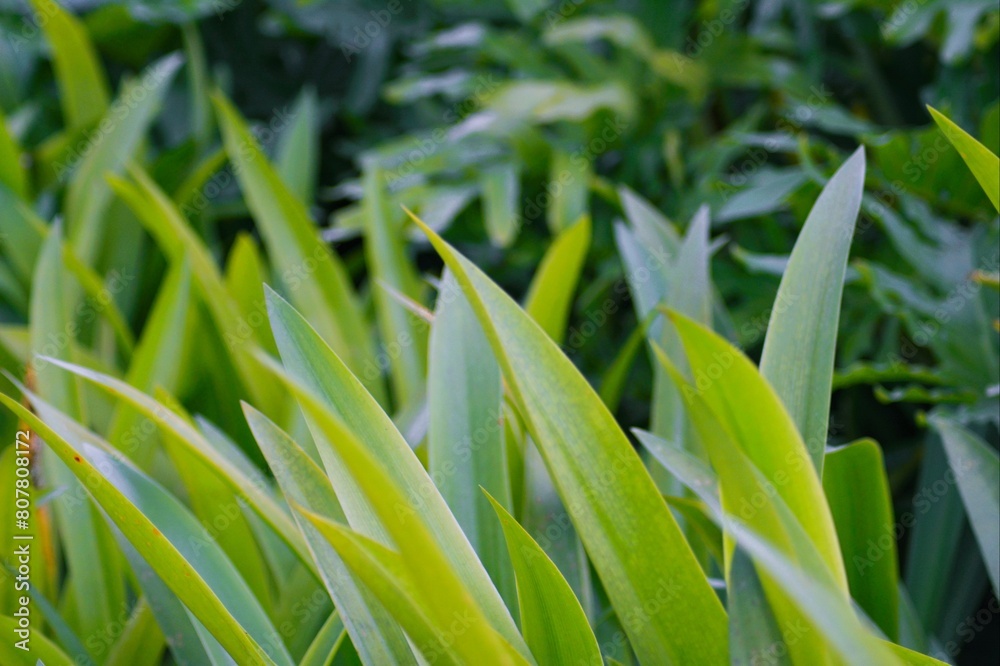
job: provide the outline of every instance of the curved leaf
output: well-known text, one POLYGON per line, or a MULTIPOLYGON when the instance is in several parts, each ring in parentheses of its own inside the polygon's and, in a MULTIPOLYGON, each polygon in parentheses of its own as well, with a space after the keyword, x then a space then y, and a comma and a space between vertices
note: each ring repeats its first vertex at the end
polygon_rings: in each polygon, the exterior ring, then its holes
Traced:
POLYGON ((726 614, 643 464, 597 394, 537 324, 477 268, 414 217, 458 279, 494 349, 509 386, 550 473, 639 658, 654 663, 665 660, 677 663, 723 662, 726 657, 726 614), (656 613, 635 613, 642 608, 656 608, 656 613), (683 610, 674 600, 683 599, 683 610))

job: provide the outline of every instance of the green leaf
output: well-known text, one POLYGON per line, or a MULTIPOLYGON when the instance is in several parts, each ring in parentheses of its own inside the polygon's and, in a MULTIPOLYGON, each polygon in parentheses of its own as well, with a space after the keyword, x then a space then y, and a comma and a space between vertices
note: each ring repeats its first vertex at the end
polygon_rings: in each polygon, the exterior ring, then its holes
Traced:
MULTIPOLYGON (((812 469, 805 456, 793 459, 771 476, 764 476, 726 427, 725 418, 710 406, 703 395, 704 387, 696 388, 689 383, 661 349, 654 347, 660 361, 680 390, 692 422, 720 479, 721 507, 709 490, 713 484, 711 473, 692 462, 693 456, 682 457, 678 452, 661 451, 665 458, 682 462, 685 477, 699 479, 699 492, 720 523, 723 513, 737 515, 751 528, 817 580, 835 580, 831 564, 824 560, 806 532, 779 493, 798 469, 812 469)), ((740 615, 752 605, 768 603, 781 627, 799 626, 804 620, 796 602, 788 597, 780 585, 762 572, 745 567, 733 571, 732 564, 738 557, 732 535, 727 532, 724 553, 727 585, 740 590, 745 597, 730 609, 730 625, 744 626, 748 622, 756 623, 759 618, 740 615), (758 595, 762 589, 767 601, 758 595)), ((808 629, 794 641, 788 641, 787 649, 793 660, 811 664, 829 650, 825 636, 808 629)), ((754 650, 760 646, 744 640, 730 645, 731 654, 740 659, 750 659, 754 655, 742 653, 744 649, 754 650)), ((840 592, 846 601, 847 594, 845 589, 840 592)))
POLYGON ((614 359, 606 368, 601 378, 599 393, 603 402, 607 405, 610 411, 615 412, 619 404, 636 356, 642 348, 647 336, 647 330, 656 313, 654 312, 649 316, 634 329, 616 355, 614 359))
POLYGON ((451 635, 449 631, 438 628, 422 602, 408 573, 401 555, 378 542, 318 516, 304 513, 352 570, 395 617, 417 649, 429 660, 457 666, 462 663, 453 640, 442 640, 451 635))
MULTIPOLYGON (((420 302, 421 288, 414 268, 406 254, 405 239, 401 226, 395 223, 389 208, 383 181, 385 175, 373 162, 365 164, 362 176, 364 195, 362 203, 365 238, 366 260, 371 280, 383 355, 387 356, 393 350, 388 367, 392 381, 394 404, 397 411, 405 409, 423 396, 424 389, 427 331, 424 323, 413 318, 390 292, 394 292, 416 302, 420 302)), ((365 369, 371 375, 372 369, 365 369)))
POLYGON ((126 624, 121 630, 121 635, 112 646, 106 661, 107 666, 158 666, 162 661, 162 654, 165 644, 163 632, 157 624, 155 616, 145 597, 140 597, 133 608, 126 624))
MULTIPOLYGON (((709 238, 710 220, 708 207, 702 205, 694 216, 672 262, 668 265, 649 269, 662 271, 665 275, 666 293, 661 294, 664 304, 706 326, 711 326, 712 316, 711 308, 712 296, 709 238)), ((679 389, 659 365, 655 363, 652 412, 650 421, 653 432, 682 445, 696 455, 705 457, 695 432, 685 414, 679 389)), ((661 347, 683 372, 687 372, 688 366, 680 339, 673 327, 667 326, 660 331, 658 339, 661 347)), ((661 488, 673 495, 679 492, 673 482, 660 483, 661 488)), ((633 280, 641 279, 646 274, 639 274, 633 280)))
POLYGON ((895 524, 891 495, 880 448, 873 440, 865 439, 827 452, 823 474, 823 487, 833 516, 846 569, 851 595, 891 641, 897 640, 899 635, 898 576, 895 524))
POLYGON ((22 151, 15 138, 11 135, 5 115, 0 109, 0 185, 4 186, 20 199, 25 199, 28 194, 28 185, 26 169, 22 160, 22 151))
POLYGON ((265 344, 267 337, 261 330, 262 326, 248 327, 241 316, 239 306, 227 289, 210 251, 190 226, 167 195, 157 186, 145 172, 136 167, 129 170, 134 183, 114 177, 109 177, 109 183, 119 197, 126 202, 172 262, 190 261, 194 283, 232 359, 240 378, 259 404, 271 407, 282 404, 282 397, 259 369, 258 364, 251 352, 255 344, 265 344))
POLYGON ((591 222, 588 215, 584 215, 574 223, 562 230, 545 254, 534 276, 525 299, 525 310, 557 344, 561 344, 565 336, 568 319, 571 311, 573 299, 591 240, 591 222))
POLYGON ((511 562, 516 572, 519 608, 523 634, 534 657, 541 664, 587 664, 598 665, 602 663, 600 650, 585 613, 574 593, 555 565, 541 548, 496 499, 486 493, 502 528, 511 562))
POLYGON ((328 475, 352 529, 368 537, 386 539, 386 526, 360 484, 362 480, 352 476, 345 464, 341 450, 339 419, 362 442, 368 455, 378 460, 403 496, 420 500, 420 514, 457 574, 497 631, 513 644, 520 640, 515 625, 483 566, 447 505, 413 451, 385 413, 343 362, 294 308, 269 288, 267 292, 269 318, 285 369, 271 368, 296 397, 305 413, 328 475), (324 422, 334 429, 323 427, 324 422))
MULTIPOLYGON (((308 544, 325 586, 340 611, 340 618, 360 655, 369 663, 385 663, 404 664, 415 663, 413 655, 398 627, 366 589, 359 585, 340 558, 301 511, 295 510, 293 515, 308 544)), ((341 522, 347 521, 328 478, 312 459, 283 431, 253 407, 244 403, 243 408, 247 421, 287 500, 312 513, 341 522)))
MULTIPOLYGON (((731 517, 724 522, 727 532, 734 535, 740 547, 748 553, 758 568, 758 573, 765 572, 769 578, 777 582, 803 615, 823 634, 829 648, 815 659, 804 663, 820 663, 835 655, 846 663, 869 664, 900 664, 892 655, 903 653, 903 649, 878 639, 863 627, 850 604, 840 593, 832 579, 822 579, 809 574, 766 540, 731 517)), ((785 645, 790 648, 807 637, 802 632, 806 627, 792 625, 786 628, 785 645)), ((927 656, 917 663, 940 663, 927 656)))
POLYGON ((938 416, 930 420, 941 436, 951 469, 955 476, 962 499, 985 564, 995 594, 1000 595, 1000 457, 997 452, 978 436, 950 419, 938 416))
POLYGON ((119 174, 135 153, 165 95, 175 73, 182 63, 180 54, 170 54, 151 64, 137 79, 127 82, 101 122, 102 131, 90 142, 82 153, 72 152, 57 167, 57 175, 61 176, 63 171, 74 169, 73 176, 67 187, 65 205, 68 236, 81 259, 89 265, 94 265, 104 240, 104 230, 108 218, 106 211, 112 199, 112 192, 106 180, 107 173, 119 174))
POLYGON ((60 90, 60 100, 66 125, 71 129, 87 126, 98 121, 106 112, 109 102, 109 87, 95 49, 82 22, 66 11, 55 0, 32 0, 37 22, 45 31, 52 50, 53 63, 60 90))
POLYGON ((727 609, 730 614, 731 663, 735 666, 750 666, 763 663, 785 666, 792 664, 784 636, 767 600, 765 591, 752 561, 743 549, 735 548, 730 567, 730 580, 727 586, 727 609))
POLYGON ((864 148, 859 148, 840 168, 824 188, 814 205, 797 240, 782 278, 769 323, 761 359, 760 371, 784 405, 803 439, 816 469, 822 471, 824 450, 826 445, 832 380, 844 276, 855 223, 860 206, 865 174, 864 148))
POLYGON ((582 217, 588 214, 588 201, 593 168, 586 151, 578 151, 571 153, 561 150, 555 150, 550 163, 549 181, 552 185, 551 202, 547 210, 547 221, 552 234, 559 234, 573 225, 582 217))
MULTIPOLYGON (((212 526, 225 525, 225 529, 216 529, 213 540, 230 559, 250 590, 262 605, 269 607, 273 605, 270 573, 252 529, 239 501, 240 496, 234 492, 228 483, 217 475, 214 468, 192 454, 190 448, 168 434, 163 439, 164 447, 176 470, 188 498, 188 505, 192 513, 203 525, 212 526)), ((256 479, 263 491, 269 488, 263 483, 256 479)), ((158 386, 158 397, 164 393, 158 386)), ((186 414, 181 415, 189 420, 186 414)))
POLYGON ((198 430, 155 400, 125 382, 81 366, 46 357, 40 357, 48 362, 84 379, 125 402, 190 450, 193 455, 214 471, 218 478, 226 482, 230 489, 251 507, 272 528, 280 535, 306 565, 314 567, 303 539, 289 515, 271 495, 269 488, 262 487, 258 480, 247 476, 245 472, 223 455, 198 430))
POLYGON ((508 606, 512 607, 516 599, 514 576, 505 552, 503 533, 496 521, 489 503, 479 490, 483 488, 509 509, 513 503, 503 433, 503 393, 499 366, 476 318, 452 274, 447 272, 442 277, 429 344, 428 400, 429 420, 427 444, 429 473, 508 606))
POLYGON ((236 660, 251 663, 289 665, 293 663, 266 615, 204 527, 171 495, 152 480, 98 446, 81 441, 74 446, 12 398, 0 393, 0 402, 28 424, 70 469, 105 512, 110 521, 121 530, 135 548, 236 660))
POLYGON ((29 649, 23 650, 15 644, 22 640, 16 632, 19 627, 19 619, 0 614, 0 628, 6 639, 0 643, 0 659, 6 666, 36 666, 41 663, 47 666, 74 666, 78 663, 69 657, 54 643, 44 635, 36 632, 32 633, 29 642, 25 644, 29 649))
POLYGON ((327 342, 344 358, 355 373, 362 377, 366 388, 378 398, 382 397, 381 376, 370 371, 374 366, 374 350, 347 272, 339 259, 321 240, 304 204, 294 196, 269 162, 238 112, 220 93, 212 97, 218 114, 227 151, 239 179, 246 201, 262 235, 272 264, 292 300, 310 319, 327 342))
POLYGON ((482 272, 417 220, 458 280, 489 339, 513 395, 575 525, 639 658, 654 663, 667 659, 680 663, 721 662, 726 658, 726 623, 723 609, 642 462, 596 393, 541 328, 482 272), (638 619, 633 609, 656 607, 657 612, 638 619), (684 599, 683 611, 671 602, 675 594, 684 599))
POLYGON ((482 195, 483 220, 491 242, 500 247, 507 247, 513 242, 521 225, 519 196, 520 190, 520 167, 513 162, 483 169, 478 178, 482 195))
POLYGON ((929 106, 928 110, 939 127, 949 141, 957 150, 984 190, 996 209, 1000 212, 1000 158, 967 133, 952 121, 935 109, 929 106))
MULTIPOLYGON (((347 473, 354 480, 382 528, 387 544, 375 546, 380 553, 390 545, 398 549, 398 556, 390 549, 386 554, 399 564, 394 567, 410 589, 433 626, 453 640, 455 653, 475 662, 473 655, 492 654, 502 663, 526 663, 527 649, 516 629, 510 635, 517 648, 494 628, 495 624, 465 581, 463 576, 433 530, 423 498, 406 492, 359 438, 331 410, 322 408, 317 400, 305 399, 302 406, 327 435, 347 473), (453 625, 460 617, 463 630, 456 630, 453 625)), ((307 514, 315 526, 343 553, 342 544, 345 532, 329 521, 313 514, 307 514)), ((390 612, 397 612, 396 605, 383 595, 382 600, 390 612)), ((397 615, 402 624, 406 618, 397 615)))
MULTIPOLYGON (((846 592, 847 582, 834 525, 816 469, 809 463, 809 455, 794 423, 776 393, 745 355, 722 337, 700 324, 680 314, 671 312, 670 317, 682 341, 690 366, 693 383, 679 387, 689 407, 693 398, 701 399, 719 419, 716 427, 735 443, 766 481, 774 485, 777 496, 783 499, 839 584, 846 592)), ((713 462, 718 470, 717 458, 713 455, 713 462)))
POLYGON ((157 573, 149 565, 121 532, 117 531, 116 536, 119 547, 132 568, 138 588, 147 599, 166 640, 172 657, 180 664, 204 664, 208 666, 231 666, 232 659, 221 645, 191 613, 157 573))
POLYGON ((299 662, 299 666, 330 666, 338 653, 348 641, 344 623, 339 613, 335 610, 316 634, 306 653, 299 662))
POLYGON ((277 153, 275 167, 292 194, 308 207, 313 201, 319 164, 320 126, 318 103, 315 92, 310 88, 304 88, 291 111, 292 124, 284 129, 280 137, 277 153))
MULTIPOLYGON (((73 592, 74 608, 79 624, 71 625, 81 636, 90 636, 112 623, 126 599, 122 575, 111 547, 111 536, 100 517, 69 469, 57 458, 42 456, 42 466, 51 488, 62 490, 53 503, 55 522, 70 576, 67 588, 73 592)), ((30 315, 31 350, 35 353, 47 353, 71 359, 77 330, 75 318, 76 304, 63 264, 61 229, 56 227, 44 242, 35 270, 30 315)), ((85 420, 84 401, 78 379, 61 372, 50 363, 36 359, 32 363, 39 395, 76 419, 85 420)))
POLYGON ((266 322, 266 303, 263 286, 268 280, 268 269, 261 255, 257 244, 250 233, 241 233, 236 238, 227 260, 224 279, 226 287, 237 307, 243 321, 242 334, 249 329, 254 340, 269 353, 276 354, 277 350, 266 322))
MULTIPOLYGON (((185 345, 185 334, 191 315, 189 298, 191 279, 190 264, 186 259, 170 271, 155 301, 138 347, 132 357, 125 380, 130 384, 144 391, 151 391, 158 386, 175 393, 184 372, 184 364, 177 361, 182 358, 185 345)), ((136 412, 120 405, 108 427, 108 440, 117 446, 122 446, 126 440, 126 434, 139 424, 142 417, 136 412)), ((128 454, 140 467, 146 469, 156 450, 151 446, 133 448, 128 454)))

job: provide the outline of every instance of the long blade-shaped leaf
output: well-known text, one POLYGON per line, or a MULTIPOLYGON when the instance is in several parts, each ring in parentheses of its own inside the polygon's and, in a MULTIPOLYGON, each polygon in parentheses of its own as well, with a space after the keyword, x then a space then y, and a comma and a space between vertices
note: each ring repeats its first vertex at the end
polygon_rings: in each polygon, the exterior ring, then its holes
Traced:
MULTIPOLYGON (((80 635, 91 636, 112 622, 125 600, 123 580, 111 547, 111 536, 81 487, 65 464, 58 459, 42 454, 42 465, 52 489, 62 490, 53 503, 55 519, 70 575, 68 589, 72 590, 78 626, 74 627, 80 635)), ((44 242, 36 267, 33 281, 30 317, 31 349, 37 353, 50 353, 65 358, 72 357, 76 328, 74 302, 68 301, 76 291, 68 288, 69 283, 62 260, 62 241, 60 228, 56 227, 44 242)), ((78 378, 67 375, 51 364, 36 360, 33 365, 39 394, 76 419, 85 419, 84 401, 78 378)))
POLYGON ((820 472, 826 443, 832 379, 844 275, 855 223, 860 207, 865 175, 865 157, 863 148, 859 148, 840 168, 827 184, 812 208, 793 250, 779 287, 763 348, 760 370, 782 401, 804 440, 814 465, 820 472))
POLYGON ((120 380, 84 367, 45 357, 40 357, 48 362, 58 366, 92 383, 107 392, 123 400, 153 423, 162 428, 191 451, 193 455, 214 470, 218 477, 222 480, 272 527, 299 556, 300 560, 309 566, 314 567, 303 539, 289 515, 270 494, 270 489, 264 487, 255 479, 250 478, 240 469, 224 456, 195 428, 149 396, 120 380))
MULTIPOLYGON (((451 630, 456 651, 468 658, 470 654, 494 654, 501 663, 525 663, 529 653, 519 634, 512 634, 518 645, 517 649, 495 630, 492 623, 455 568, 425 519, 425 511, 416 503, 424 501, 418 496, 408 495, 346 425, 329 410, 319 408, 318 402, 305 400, 303 406, 336 447, 341 461, 357 484, 386 533, 388 540, 397 548, 408 581, 433 624, 440 628, 447 627, 458 618, 463 618, 464 631, 451 630)), ((323 520, 313 520, 315 526, 322 528, 323 520)))
POLYGON ((477 268, 422 223, 418 221, 457 278, 486 332, 513 394, 580 535, 640 660, 677 663, 723 662, 726 658, 725 614, 673 518, 635 451, 593 389, 536 323, 477 268), (638 618, 634 611, 655 605, 659 612, 638 618), (671 602, 675 594, 685 600, 683 612, 671 602))
POLYGON ((556 342, 561 344, 565 336, 567 323, 571 311, 572 301, 591 240, 591 220, 586 215, 560 233, 546 253, 536 272, 525 300, 525 309, 556 342))
POLYGON ((107 515, 178 596, 236 659, 252 663, 289 665, 293 663, 266 615, 208 533, 178 501, 152 480, 99 447, 82 441, 75 447, 15 400, 0 393, 0 401, 33 429, 72 471, 107 515))
POLYGON ((1000 158, 952 121, 935 109, 929 106, 928 110, 941 130, 952 144, 958 151, 982 187, 997 210, 1000 211, 1000 158))
POLYGON ((213 97, 228 154, 235 168, 247 203, 261 232, 272 262, 290 298, 310 319, 324 338, 347 362, 353 371, 361 377, 367 389, 380 399, 382 394, 380 373, 370 371, 375 361, 374 350, 347 273, 339 258, 320 239, 319 232, 310 218, 304 203, 297 199, 269 162, 245 122, 228 100, 218 94, 213 97))
POLYGON ((406 441, 374 399, 332 350, 293 307, 272 291, 268 290, 268 307, 273 333, 285 367, 276 371, 294 393, 308 418, 327 472, 352 528, 368 537, 385 536, 385 527, 360 485, 361 480, 353 477, 345 466, 338 445, 320 425, 328 412, 342 421, 363 443, 367 451, 376 458, 393 481, 407 497, 420 498, 421 514, 464 584, 472 593, 497 631, 513 643, 520 640, 514 622, 472 547, 429 476, 406 441))
POLYGON ((852 596, 872 619, 892 641, 897 639, 899 630, 898 587, 898 565, 892 501, 880 449, 873 440, 862 440, 828 452, 823 471, 823 486, 835 522, 852 596))
POLYGON ((88 149, 81 155, 70 156, 74 163, 80 161, 66 191, 67 233, 81 259, 92 266, 100 250, 107 218, 105 214, 112 197, 112 192, 106 180, 107 173, 120 173, 136 151, 176 72, 182 63, 180 54, 171 54, 151 64, 136 80, 127 82, 102 121, 108 120, 110 130, 100 133, 88 149))
POLYGON ((430 474, 508 606, 512 606, 516 598, 513 573, 505 552, 503 533, 486 498, 479 489, 484 489, 508 509, 513 505, 503 434, 503 394, 499 366, 476 318, 453 276, 447 272, 441 283, 429 345, 428 405, 429 413, 428 446, 428 464, 430 474))
POLYGON ((373 279, 373 296, 384 353, 393 350, 389 365, 396 410, 400 410, 408 407, 423 394, 427 337, 426 326, 410 314, 393 296, 394 292, 419 303, 421 287, 414 268, 406 254, 405 239, 401 226, 391 214, 383 182, 384 174, 373 162, 365 165, 363 176, 364 197, 362 201, 367 265, 373 279))
MULTIPOLYGON (((387 663, 401 664, 416 663, 402 633, 386 613, 353 578, 340 558, 316 530, 310 521, 303 519, 299 510, 292 512, 308 543, 326 587, 340 612, 340 616, 359 653, 368 664, 387 663)), ((347 520, 328 480, 322 471, 294 441, 261 413, 245 403, 243 407, 248 424, 288 500, 313 513, 342 522, 347 520)))
POLYGON ((95 49, 82 22, 67 12, 54 0, 31 0, 39 23, 43 27, 52 49, 55 72, 60 88, 60 100, 63 110, 64 121, 69 128, 80 128, 98 121, 108 108, 109 92, 108 84, 95 49))
POLYGON ((810 463, 809 454, 795 425, 778 396, 749 359, 722 337, 694 321, 677 313, 670 315, 683 343, 690 366, 695 388, 686 388, 704 401, 720 419, 719 426, 732 438, 789 507, 838 582, 846 593, 847 581, 834 525, 816 469, 810 463))
POLYGON ((985 442, 967 429, 948 419, 936 416, 931 421, 941 435, 945 450, 974 533, 981 550, 984 562, 995 594, 1000 595, 1000 455, 985 442))
MULTIPOLYGON (((773 477, 767 477, 758 469, 725 427, 725 419, 688 383, 662 350, 655 348, 661 362, 681 391, 690 417, 719 477, 723 512, 740 516, 746 524, 803 569, 805 573, 821 581, 835 581, 830 564, 823 559, 808 535, 776 489, 787 484, 793 468, 779 469, 773 477)), ((747 566, 733 571, 734 549, 731 534, 727 533, 725 573, 728 584, 749 598, 752 603, 767 603, 782 626, 794 626, 803 622, 802 611, 777 582, 760 572, 760 582, 747 566), (756 594, 761 587, 766 596, 756 594)), ((829 648, 826 637, 817 632, 809 630, 787 647, 793 660, 805 663, 821 663, 829 648)), ((730 622, 744 628, 749 620, 742 614, 746 600, 742 600, 731 609, 730 622)), ((744 659, 753 657, 741 651, 760 647, 740 641, 730 646, 733 658, 744 659)), ((703 493, 710 486, 709 475, 694 468, 694 472, 705 479, 703 493)), ((705 503, 718 516, 717 504, 710 497, 705 503)), ((802 458, 799 465, 809 469, 808 461, 802 458)), ((847 600, 847 594, 841 591, 843 599, 847 600)))
POLYGON ((517 576, 517 585, 521 622, 525 639, 535 658, 540 664, 580 664, 601 665, 600 650, 585 613, 571 587, 542 549, 499 502, 489 497, 503 530, 509 554, 517 576))

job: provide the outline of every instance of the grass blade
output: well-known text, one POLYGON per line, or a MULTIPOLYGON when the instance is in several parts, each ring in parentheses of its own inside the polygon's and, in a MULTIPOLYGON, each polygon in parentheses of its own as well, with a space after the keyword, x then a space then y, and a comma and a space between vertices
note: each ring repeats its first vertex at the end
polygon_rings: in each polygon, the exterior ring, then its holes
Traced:
POLYGON ((410 315, 407 311, 389 292, 393 291, 419 303, 421 287, 414 268, 407 256, 402 227, 391 214, 382 181, 384 173, 373 163, 365 165, 362 177, 364 195, 362 204, 367 265, 373 282, 373 295, 383 350, 398 349, 388 368, 392 379, 394 405, 397 411, 403 411, 423 395, 425 374, 424 361, 427 343, 427 331, 423 323, 410 315))
POLYGON ((49 362, 99 387, 104 391, 124 401, 190 450, 193 455, 211 468, 220 479, 226 482, 230 489, 256 511, 266 523, 280 535, 306 565, 314 566, 301 535, 296 528, 290 516, 271 495, 270 488, 262 487, 258 480, 250 478, 224 456, 195 428, 149 396, 120 380, 81 366, 50 358, 42 357, 49 362))
POLYGON ((386 414, 346 366, 294 308, 268 288, 268 309, 273 331, 285 369, 274 369, 294 395, 305 413, 328 475, 353 530, 372 538, 386 537, 385 526, 356 478, 349 473, 339 449, 340 443, 330 436, 340 436, 337 427, 332 433, 320 426, 332 417, 340 421, 364 444, 366 451, 382 465, 394 484, 408 498, 419 498, 421 515, 458 576, 490 620, 495 630, 512 642, 519 640, 515 624, 496 589, 447 505, 413 451, 386 414))
POLYGON ((507 247, 514 241, 521 224, 519 209, 520 177, 520 167, 515 163, 511 162, 483 169, 479 179, 480 188, 482 193, 482 214, 487 233, 492 243, 500 247, 507 247))
MULTIPOLYGON (((511 643, 494 628, 494 623, 464 581, 426 519, 426 511, 421 505, 424 499, 406 492, 368 450, 366 446, 329 410, 315 410, 309 402, 302 406, 313 417, 335 445, 341 461, 356 482, 382 527, 389 542, 397 548, 403 578, 419 601, 419 605, 438 629, 448 627, 459 618, 463 618, 464 631, 451 631, 456 652, 467 659, 476 654, 494 654, 501 663, 525 663, 528 651, 516 629, 511 635, 515 642, 511 643)), ((315 516, 312 523, 322 530, 331 523, 315 516)), ((395 610, 392 604, 385 603, 391 613, 395 610)), ((329 529, 323 533, 329 537, 329 529)))
POLYGON ((312 205, 319 163, 318 148, 320 144, 320 122, 318 104, 315 92, 310 88, 305 88, 300 94, 291 112, 292 120, 291 126, 285 128, 280 137, 275 164, 276 169, 291 192, 295 196, 306 206, 312 205))
POLYGON ((835 529, 819 477, 797 428, 778 396, 750 360, 723 338, 700 324, 677 313, 669 313, 682 341, 697 388, 688 390, 707 404, 720 420, 719 425, 739 447, 767 481, 775 485, 777 493, 789 507, 843 590, 847 592, 847 581, 835 529))
POLYGON ((103 241, 104 229, 108 218, 105 214, 112 199, 112 192, 106 180, 107 173, 120 173, 136 151, 163 99, 174 75, 182 63, 180 54, 170 54, 153 63, 135 80, 127 82, 102 121, 110 123, 110 130, 102 133, 87 151, 77 158, 79 162, 67 187, 65 204, 68 236, 81 259, 89 265, 94 265, 103 241))

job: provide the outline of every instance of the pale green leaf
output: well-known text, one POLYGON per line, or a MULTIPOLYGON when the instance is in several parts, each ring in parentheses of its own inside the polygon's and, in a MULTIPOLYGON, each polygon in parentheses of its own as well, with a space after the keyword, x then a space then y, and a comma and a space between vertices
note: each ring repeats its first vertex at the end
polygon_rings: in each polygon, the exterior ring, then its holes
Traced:
POLYGON ((1000 457, 994 449, 972 432, 951 420, 943 417, 936 417, 930 420, 941 436, 951 469, 955 476, 960 493, 995 593, 1000 595, 1000 457))
POLYGON ((285 368, 271 368, 294 394, 307 417, 328 475, 352 529, 370 538, 387 539, 386 526, 360 485, 362 480, 351 475, 340 453, 339 428, 332 431, 321 426, 332 418, 343 423, 363 444, 367 453, 377 459, 404 497, 420 499, 422 517, 459 578, 474 597, 496 630, 513 643, 519 640, 515 625, 488 575, 433 482, 410 447, 389 418, 350 370, 299 313, 273 291, 267 290, 268 310, 275 339, 285 368))
POLYGON ((503 535, 488 501, 479 490, 484 489, 509 510, 513 501, 506 459, 503 425, 503 393, 499 366, 476 318, 452 274, 446 272, 441 281, 429 344, 428 402, 429 422, 427 443, 429 473, 508 606, 516 600, 513 571, 507 558, 503 535))
POLYGON ((814 205, 797 240, 782 278, 769 323, 761 359, 760 370, 786 408, 806 445, 814 466, 821 471, 826 443, 832 380, 844 276, 855 224, 860 206, 865 174, 864 148, 860 148, 840 168, 827 184, 814 205))
POLYGON ((99 124, 100 131, 87 143, 81 152, 72 152, 57 167, 57 176, 73 169, 73 175, 67 187, 65 205, 68 236, 80 258, 87 264, 93 265, 104 241, 104 231, 107 220, 106 211, 112 199, 112 192, 106 180, 107 173, 119 174, 135 153, 163 99, 175 73, 182 63, 182 57, 177 54, 170 54, 151 64, 137 79, 126 82, 117 98, 99 124))

